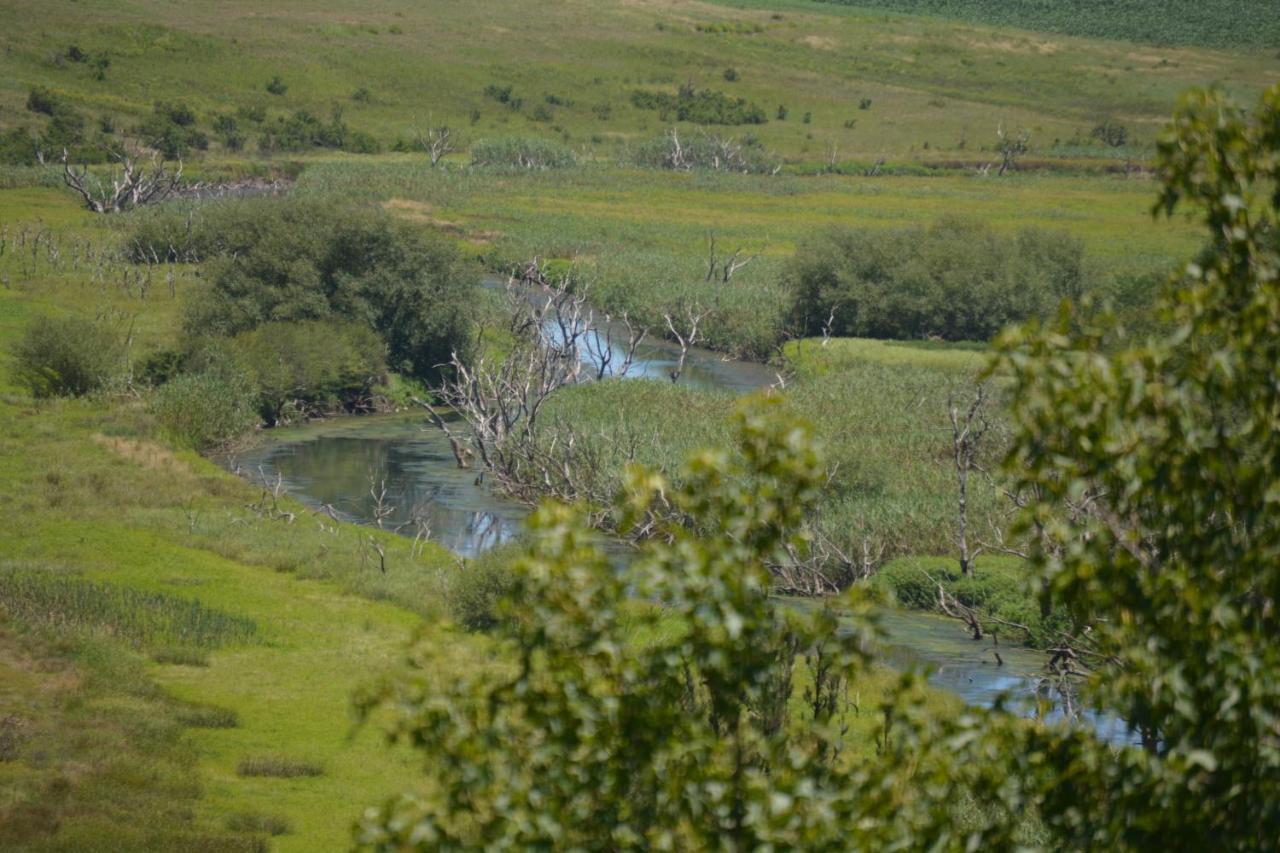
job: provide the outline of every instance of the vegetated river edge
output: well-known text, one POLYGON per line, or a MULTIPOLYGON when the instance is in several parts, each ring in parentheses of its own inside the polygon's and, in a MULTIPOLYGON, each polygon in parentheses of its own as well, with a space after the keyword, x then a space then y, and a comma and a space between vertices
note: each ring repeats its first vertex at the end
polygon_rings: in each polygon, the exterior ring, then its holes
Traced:
MULTIPOLYGON (((474 556, 517 536, 528 508, 477 483, 476 472, 458 468, 446 436, 419 414, 351 416, 270 431, 247 450, 220 458, 223 464, 244 476, 280 484, 290 495, 316 510, 332 511, 344 520, 367 523, 376 517, 371 482, 385 490, 381 510, 391 512, 383 524, 394 529, 415 512, 428 523, 431 539, 464 557, 474 556)), ((1058 717, 1057 709, 1035 702, 1034 673, 1043 668, 1043 656, 1031 649, 1001 645, 999 665, 988 641, 974 642, 958 623, 940 616, 886 607, 878 612, 888 639, 876 653, 895 668, 924 667, 933 686, 956 693, 968 704, 988 708, 1003 698, 1013 700, 1009 707, 1027 716, 1058 717)), ((776 373, 765 364, 734 360, 707 349, 691 349, 680 382, 744 394, 773 382, 776 373)), ((638 348, 629 378, 665 379, 679 356, 675 344, 652 339, 638 348)), ((1120 719, 1096 717, 1086 712, 1085 720, 1106 740, 1120 742, 1133 739, 1120 719)), ((792 607, 814 606, 813 600, 787 599, 792 607)))

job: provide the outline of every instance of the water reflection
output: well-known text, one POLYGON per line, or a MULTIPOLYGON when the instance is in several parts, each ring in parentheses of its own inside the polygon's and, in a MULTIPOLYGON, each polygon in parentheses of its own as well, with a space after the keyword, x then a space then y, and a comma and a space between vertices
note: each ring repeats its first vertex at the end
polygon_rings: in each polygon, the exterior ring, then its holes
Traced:
POLYGON ((420 416, 376 418, 276 432, 265 444, 235 460, 242 469, 260 474, 272 482, 279 476, 290 494, 317 510, 331 509, 341 519, 367 523, 380 518, 383 527, 414 535, 423 528, 432 540, 463 556, 473 556, 517 536, 526 510, 496 497, 487 489, 475 482, 476 472, 458 469, 443 433, 433 428, 424 428, 420 416))

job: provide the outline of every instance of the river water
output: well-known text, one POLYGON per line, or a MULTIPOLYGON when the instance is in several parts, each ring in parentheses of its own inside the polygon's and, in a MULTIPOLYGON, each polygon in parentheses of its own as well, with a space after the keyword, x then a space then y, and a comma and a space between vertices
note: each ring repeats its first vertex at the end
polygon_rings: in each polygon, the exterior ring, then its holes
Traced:
MULTIPOLYGON (((315 508, 329 507, 344 520, 370 521, 378 501, 370 486, 386 491, 381 502, 396 509, 387 522, 390 527, 415 517, 427 519, 432 540, 463 556, 473 556, 517 536, 527 509, 502 498, 476 482, 476 472, 458 469, 445 435, 419 414, 344 418, 300 427, 271 430, 257 446, 233 460, 241 471, 273 481, 278 475, 289 494, 315 508)), ((889 638, 879 653, 888 663, 901 668, 923 666, 932 685, 954 692, 969 704, 988 708, 1002 696, 1010 706, 1028 715, 1039 713, 1033 702, 1033 675, 1044 666, 1043 655, 1030 650, 1002 645, 1000 666, 987 642, 974 642, 960 622, 922 613, 885 609, 879 616, 889 638)), ((731 360, 710 351, 690 350, 681 382, 696 386, 746 392, 770 384, 776 377, 765 365, 731 360)), ((640 346, 630 377, 666 382, 679 354, 674 346, 658 339, 640 346)), ((1101 737, 1114 741, 1131 740, 1120 720, 1089 718, 1101 737)))

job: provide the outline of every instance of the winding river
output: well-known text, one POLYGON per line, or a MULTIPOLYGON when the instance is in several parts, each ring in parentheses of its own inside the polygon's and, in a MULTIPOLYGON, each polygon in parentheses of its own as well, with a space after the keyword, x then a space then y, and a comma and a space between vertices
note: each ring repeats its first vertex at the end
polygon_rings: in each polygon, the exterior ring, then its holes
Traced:
MULTIPOLYGON (((373 517, 376 500, 369 487, 375 479, 386 488, 384 503, 396 508, 391 525, 407 520, 414 511, 429 522, 432 540, 463 556, 473 556, 517 536, 527 509, 475 483, 475 472, 458 469, 444 434, 419 414, 342 418, 300 427, 270 430, 259 444, 234 459, 239 469, 274 481, 278 475, 289 494, 315 508, 328 506, 343 519, 366 522, 373 517)), ((888 609, 879 615, 889 637, 879 654, 895 667, 923 666, 932 685, 954 692, 969 704, 988 708, 1002 695, 1012 700, 1009 705, 1028 715, 1035 714, 1032 677, 1043 665, 1043 656, 1031 650, 1002 646, 1003 665, 998 665, 987 642, 973 642, 961 623, 927 614, 888 609)), ((691 349, 680 381, 698 386, 745 392, 770 384, 776 376, 768 366, 728 359, 709 350, 691 349)), ((641 345, 629 377, 666 380, 678 357, 678 349, 662 340, 641 345)), ((1117 742, 1131 740, 1121 720, 1089 718, 1101 737, 1117 742)), ((811 606, 810 602, 796 601, 795 606, 811 606)))

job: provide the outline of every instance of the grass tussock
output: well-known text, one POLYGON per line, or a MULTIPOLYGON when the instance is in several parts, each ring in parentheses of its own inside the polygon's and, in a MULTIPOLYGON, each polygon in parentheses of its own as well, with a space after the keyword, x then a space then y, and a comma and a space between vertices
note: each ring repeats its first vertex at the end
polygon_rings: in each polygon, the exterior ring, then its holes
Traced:
POLYGON ((234 832, 261 834, 272 836, 278 836, 292 833, 292 824, 286 818, 276 815, 248 812, 238 812, 229 816, 226 821, 226 828, 234 832))
POLYGON ((294 778, 303 777, 319 777, 325 773, 320 765, 313 762, 276 755, 242 757, 236 768, 237 774, 244 777, 294 778))
POLYGON ((207 652, 201 649, 179 648, 165 648, 158 650, 153 654, 152 658, 156 663, 182 666, 201 667, 209 667, 209 657, 207 652))
POLYGON ((238 714, 233 710, 211 705, 189 705, 178 711, 176 717, 179 723, 189 728, 220 729, 236 728, 240 725, 238 714))

